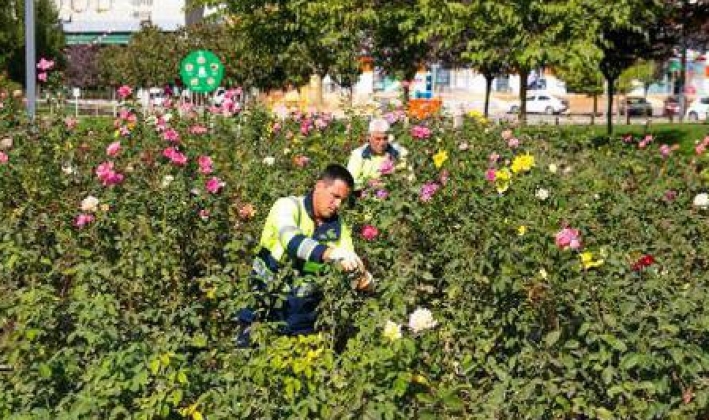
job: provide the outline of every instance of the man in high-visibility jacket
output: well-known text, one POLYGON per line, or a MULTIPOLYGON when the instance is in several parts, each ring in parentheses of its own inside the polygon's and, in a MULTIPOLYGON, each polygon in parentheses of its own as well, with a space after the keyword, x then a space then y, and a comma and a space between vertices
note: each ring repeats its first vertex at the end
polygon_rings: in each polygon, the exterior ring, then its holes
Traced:
MULTIPOLYGON (((321 273, 326 263, 338 263, 345 271, 362 273, 357 289, 368 290, 373 284, 371 275, 365 271, 361 260, 354 250, 350 228, 344 224, 338 212, 353 188, 354 181, 347 169, 340 165, 330 164, 321 174, 311 192, 301 197, 280 197, 270 210, 262 232, 259 249, 253 263, 252 280, 259 290, 273 280, 280 267, 288 260, 292 262, 296 271, 304 275, 321 273)), ((275 314, 271 313, 271 319, 285 322, 283 333, 291 335, 313 333, 317 314, 317 308, 321 295, 314 284, 304 283, 297 286, 289 284, 284 307, 275 314)), ((238 316, 243 330, 237 338, 237 345, 249 345, 250 324, 259 319, 259 312, 272 308, 242 309, 238 316)))
POLYGON ((389 142, 389 124, 385 119, 375 118, 369 123, 369 138, 368 143, 352 151, 347 166, 355 181, 355 190, 359 191, 366 187, 369 180, 378 179, 381 175, 385 164, 391 165, 389 169, 393 170, 394 165, 399 165, 405 158, 408 152, 405 148, 398 144, 389 142))

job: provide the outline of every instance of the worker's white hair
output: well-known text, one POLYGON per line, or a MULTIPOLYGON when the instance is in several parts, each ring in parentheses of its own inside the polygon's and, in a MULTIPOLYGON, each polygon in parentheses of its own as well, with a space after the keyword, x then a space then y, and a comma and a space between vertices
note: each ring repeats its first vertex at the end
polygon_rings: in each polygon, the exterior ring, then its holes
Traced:
POLYGON ((384 119, 380 118, 375 118, 370 121, 369 126, 369 134, 377 132, 384 133, 388 132, 388 131, 390 127, 389 123, 384 119))

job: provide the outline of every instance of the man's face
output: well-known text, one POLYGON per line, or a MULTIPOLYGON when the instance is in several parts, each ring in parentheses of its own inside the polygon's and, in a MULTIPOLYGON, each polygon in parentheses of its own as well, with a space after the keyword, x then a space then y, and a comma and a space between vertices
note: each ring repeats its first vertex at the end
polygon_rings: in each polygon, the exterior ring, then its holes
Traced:
POLYGON ((348 184, 341 180, 327 181, 320 180, 316 184, 313 196, 314 213, 317 218, 329 218, 337 214, 342 204, 347 198, 350 192, 348 184))
POLYGON ((369 140, 369 144, 373 154, 378 155, 384 154, 387 148, 388 144, 388 137, 387 133, 383 132, 374 132, 370 133, 369 140))

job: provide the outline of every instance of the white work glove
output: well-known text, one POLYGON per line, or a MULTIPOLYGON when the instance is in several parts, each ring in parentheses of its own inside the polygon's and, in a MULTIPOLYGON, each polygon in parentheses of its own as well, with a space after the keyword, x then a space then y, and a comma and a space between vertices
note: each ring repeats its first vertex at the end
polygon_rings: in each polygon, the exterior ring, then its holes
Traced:
POLYGON ((375 282, 371 273, 366 270, 364 273, 351 281, 351 285, 353 289, 355 289, 359 291, 370 292, 374 291, 375 286, 375 282))
POLYGON ((355 252, 340 247, 336 247, 330 252, 329 259, 335 262, 339 262, 345 271, 353 271, 364 266, 361 260, 355 252))

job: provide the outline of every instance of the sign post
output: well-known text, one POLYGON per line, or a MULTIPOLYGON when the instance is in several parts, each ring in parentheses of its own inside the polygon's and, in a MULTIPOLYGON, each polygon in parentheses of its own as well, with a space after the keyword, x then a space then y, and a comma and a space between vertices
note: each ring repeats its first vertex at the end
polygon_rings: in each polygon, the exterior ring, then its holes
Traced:
POLYGON ((76 87, 75 86, 72 90, 72 95, 74 99, 75 107, 75 118, 78 118, 78 102, 80 95, 81 97, 81 92, 80 88, 76 87))

